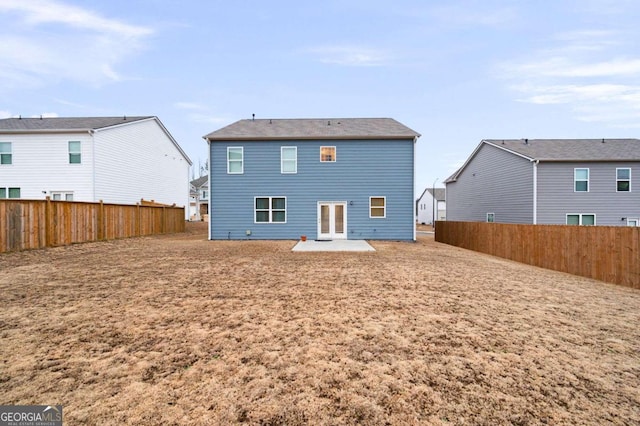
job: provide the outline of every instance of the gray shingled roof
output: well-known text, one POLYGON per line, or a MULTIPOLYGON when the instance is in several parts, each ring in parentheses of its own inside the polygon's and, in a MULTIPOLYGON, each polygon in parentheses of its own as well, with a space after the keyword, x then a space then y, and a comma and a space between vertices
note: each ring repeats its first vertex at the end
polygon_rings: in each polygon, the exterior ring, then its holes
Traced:
POLYGON ((83 131, 94 130, 109 127, 120 124, 152 118, 152 116, 143 116, 125 117, 122 116, 118 117, 67 117, 45 118, 14 118, 0 119, 0 131, 83 131))
POLYGON ((208 134, 204 138, 210 140, 262 140, 285 139, 370 139, 374 138, 385 139, 402 139, 418 137, 421 135, 392 118, 325 118, 323 119, 249 119, 241 120, 208 134))
POLYGON ((527 139, 509 140, 491 139, 483 142, 518 153, 534 160, 547 161, 640 161, 640 139, 527 139))
POLYGON ((201 187, 204 183, 208 182, 208 175, 206 176, 202 176, 198 178, 193 180, 189 183, 192 183, 190 184, 197 188, 201 187))
POLYGON ((437 200, 440 201, 444 201, 446 195, 445 188, 427 188, 426 190, 437 200), (435 189, 435 196, 434 193, 434 189, 435 189))

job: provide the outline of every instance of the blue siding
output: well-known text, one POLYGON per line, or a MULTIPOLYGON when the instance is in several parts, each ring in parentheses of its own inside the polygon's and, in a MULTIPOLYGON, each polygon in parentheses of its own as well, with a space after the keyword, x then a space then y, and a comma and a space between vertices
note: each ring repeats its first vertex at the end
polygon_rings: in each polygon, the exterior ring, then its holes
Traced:
POLYGON ((375 239, 414 240, 414 204, 413 195, 414 140, 405 140, 329 141, 217 141, 210 143, 210 155, 211 197, 210 222, 212 239, 245 239, 247 230, 251 231, 250 239, 296 239, 305 234, 311 239, 317 238, 317 201, 347 201, 347 239, 375 239), (254 223, 254 197, 287 197, 287 223, 254 223), (244 146, 244 175, 227 175, 226 152, 228 146, 244 146), (282 146, 297 146, 297 174, 281 174, 280 154, 282 146), (369 196, 385 196, 387 205, 386 219, 369 219, 369 196), (336 163, 320 162, 320 146, 337 146, 336 163))

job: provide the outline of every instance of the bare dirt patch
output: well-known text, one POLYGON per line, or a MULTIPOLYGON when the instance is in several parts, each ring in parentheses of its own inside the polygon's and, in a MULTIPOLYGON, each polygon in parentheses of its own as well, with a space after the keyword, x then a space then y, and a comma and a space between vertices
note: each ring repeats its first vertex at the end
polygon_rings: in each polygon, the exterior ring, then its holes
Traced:
POLYGON ((206 241, 204 224, 196 223, 185 234, 124 240, 0 255, 0 404, 62 404, 67 424, 326 424, 640 424, 640 291, 524 265, 433 242, 433 236, 420 236, 418 243, 372 242, 376 253, 291 253, 294 241, 206 241))

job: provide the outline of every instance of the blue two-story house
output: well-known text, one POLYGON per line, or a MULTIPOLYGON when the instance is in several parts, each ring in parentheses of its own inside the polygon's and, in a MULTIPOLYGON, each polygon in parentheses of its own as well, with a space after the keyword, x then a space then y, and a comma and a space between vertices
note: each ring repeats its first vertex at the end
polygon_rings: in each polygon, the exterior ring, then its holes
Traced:
POLYGON ((328 119, 253 119, 241 120, 204 136, 209 145, 210 239, 298 239, 302 236, 318 240, 341 239, 415 240, 414 167, 415 144, 420 134, 390 118, 332 118, 328 119))

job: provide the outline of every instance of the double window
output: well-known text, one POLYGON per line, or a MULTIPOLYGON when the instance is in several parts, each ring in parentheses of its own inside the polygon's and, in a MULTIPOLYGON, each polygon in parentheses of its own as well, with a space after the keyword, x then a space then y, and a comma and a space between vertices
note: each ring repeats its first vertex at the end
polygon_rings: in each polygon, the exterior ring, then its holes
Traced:
POLYGON ((80 164, 81 162, 81 142, 79 141, 69 141, 68 146, 69 164, 80 164))
POLYGON ((589 192, 589 168, 574 168, 574 192, 589 192))
POLYGON ((227 174, 243 174, 244 168, 244 162, 243 147, 227 147, 227 174))
POLYGON ((286 197, 255 197, 254 207, 255 209, 255 223, 286 223, 286 197))
POLYGON ((616 168, 616 192, 631 192, 631 168, 616 168))
POLYGON ((293 174, 297 173, 297 147, 293 146, 282 146, 281 149, 281 174, 293 174))
POLYGON ((11 164, 12 164, 12 143, 10 142, 0 142, 0 165, 11 164))
POLYGON ((370 201, 369 206, 370 213, 369 218, 386 218, 386 197, 370 197, 370 201))
POLYGON ((566 225, 596 225, 596 218, 595 214, 566 214, 566 225))
POLYGON ((8 199, 6 198, 15 199, 19 199, 20 197, 20 188, 8 188, 0 187, 0 199, 8 199))
POLYGON ((57 201, 63 201, 61 200, 68 201, 73 201, 73 192, 67 192, 53 191, 55 192, 51 192, 51 199, 57 201))

